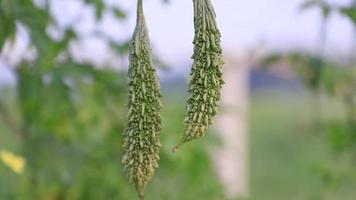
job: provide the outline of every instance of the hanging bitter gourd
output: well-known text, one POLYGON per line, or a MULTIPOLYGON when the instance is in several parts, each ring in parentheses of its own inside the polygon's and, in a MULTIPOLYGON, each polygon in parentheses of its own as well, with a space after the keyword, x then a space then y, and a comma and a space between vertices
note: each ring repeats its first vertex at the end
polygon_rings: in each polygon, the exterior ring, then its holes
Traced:
POLYGON ((137 15, 137 24, 131 41, 129 58, 130 62, 129 67, 129 98, 127 119, 128 118, 127 126, 124 132, 124 142, 123 146, 124 150, 123 161, 124 167, 131 183, 135 185, 137 191, 142 200, 144 197, 144 191, 145 187, 154 174, 155 169, 158 167, 160 143, 161 120, 160 111, 161 106, 159 82, 153 64, 150 45, 148 37, 148 33, 142 8, 142 0, 138 0, 137 15))
POLYGON ((220 32, 217 27, 215 12, 210 0, 193 0, 194 8, 194 19, 195 37, 193 42, 194 46, 193 63, 191 73, 191 79, 189 85, 189 91, 190 95, 187 102, 187 116, 185 120, 185 129, 184 134, 179 144, 172 149, 176 151, 181 145, 185 143, 201 137, 205 134, 208 128, 213 122, 213 118, 216 114, 218 109, 218 103, 220 99, 221 88, 224 83, 222 76, 222 66, 223 64, 221 42, 220 40, 221 36, 220 32))

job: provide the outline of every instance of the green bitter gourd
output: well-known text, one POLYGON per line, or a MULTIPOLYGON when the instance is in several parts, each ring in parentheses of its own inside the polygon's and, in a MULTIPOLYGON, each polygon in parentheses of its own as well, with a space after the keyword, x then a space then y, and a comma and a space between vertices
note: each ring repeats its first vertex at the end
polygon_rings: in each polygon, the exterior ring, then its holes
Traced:
POLYGON ((218 103, 220 99, 221 88, 224 83, 222 75, 222 66, 223 64, 221 42, 220 40, 221 34, 217 27, 215 12, 210 0, 193 0, 194 8, 194 21, 195 35, 193 43, 194 45, 193 63, 191 73, 191 79, 189 85, 189 90, 190 95, 187 102, 187 116, 185 120, 185 129, 184 134, 179 144, 172 149, 175 151, 183 144, 203 136, 206 132, 208 128, 213 122, 213 118, 217 113, 218 107, 218 103))
POLYGON ((148 37, 148 31, 146 25, 142 7, 142 0, 138 0, 137 15, 137 22, 130 46, 129 65, 129 98, 127 119, 128 118, 127 126, 124 132, 124 153, 122 161, 125 169, 131 183, 135 185, 137 191, 142 200, 144 197, 144 188, 153 176, 155 170, 158 166, 159 157, 161 122, 160 110, 161 106, 159 81, 153 64, 150 45, 148 37))

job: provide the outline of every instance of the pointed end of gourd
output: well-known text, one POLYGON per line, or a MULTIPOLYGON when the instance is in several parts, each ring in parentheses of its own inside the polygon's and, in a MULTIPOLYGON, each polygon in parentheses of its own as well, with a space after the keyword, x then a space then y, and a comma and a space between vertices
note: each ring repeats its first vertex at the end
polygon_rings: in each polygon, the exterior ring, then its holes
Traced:
POLYGON ((143 193, 139 194, 139 196, 140 200, 144 200, 145 198, 144 194, 143 193))
POLYGON ((176 153, 178 150, 185 142, 182 140, 180 143, 173 147, 171 151, 174 153, 176 153))
POLYGON ((139 184, 141 185, 136 185, 136 189, 138 193, 138 195, 140 199, 140 200, 144 200, 145 198, 145 191, 144 193, 145 188, 145 184, 139 184))
POLYGON ((174 146, 171 151, 173 152, 171 153, 176 153, 178 150, 179 146, 177 145, 178 146, 174 146))

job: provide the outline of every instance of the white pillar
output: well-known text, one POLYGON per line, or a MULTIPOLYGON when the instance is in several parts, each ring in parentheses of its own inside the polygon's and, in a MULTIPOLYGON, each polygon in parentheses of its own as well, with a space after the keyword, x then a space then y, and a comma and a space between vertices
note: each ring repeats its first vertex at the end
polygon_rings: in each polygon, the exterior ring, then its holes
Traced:
POLYGON ((214 152, 214 157, 216 165, 216 170, 222 182, 225 187, 227 196, 232 198, 239 197, 249 197, 249 174, 248 165, 249 161, 248 140, 248 105, 249 73, 248 64, 241 62, 239 62, 232 57, 225 58, 224 75, 225 84, 223 87, 222 94, 220 115, 216 118, 216 127, 218 136, 221 138, 222 143, 221 147, 214 152))

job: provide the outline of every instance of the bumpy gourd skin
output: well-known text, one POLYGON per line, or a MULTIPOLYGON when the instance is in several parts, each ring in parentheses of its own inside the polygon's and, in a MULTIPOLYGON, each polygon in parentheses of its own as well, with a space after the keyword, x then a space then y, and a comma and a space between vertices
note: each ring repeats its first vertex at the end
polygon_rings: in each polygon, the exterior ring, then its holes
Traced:
POLYGON ((198 138, 204 136, 208 128, 213 122, 213 118, 217 113, 218 107, 218 103, 220 99, 221 88, 224 83, 222 76, 222 67, 223 63, 222 54, 222 50, 220 42, 221 35, 217 27, 216 20, 216 15, 210 0, 193 0, 194 6, 194 24, 195 30, 194 47, 193 62, 191 74, 191 80, 189 86, 189 91, 190 95, 188 101, 187 112, 187 116, 185 120, 185 132, 180 142, 173 150, 174 151, 183 144, 198 138))
POLYGON ((132 39, 130 52, 129 79, 129 92, 128 115, 127 113, 128 123, 124 133, 124 154, 122 162, 131 183, 135 185, 141 199, 144 199, 144 190, 146 185, 153 176, 156 168, 158 167, 160 143, 161 117, 159 112, 161 107, 159 82, 153 65, 150 46, 148 37, 148 33, 142 9, 142 2, 139 0, 137 24, 132 39))

